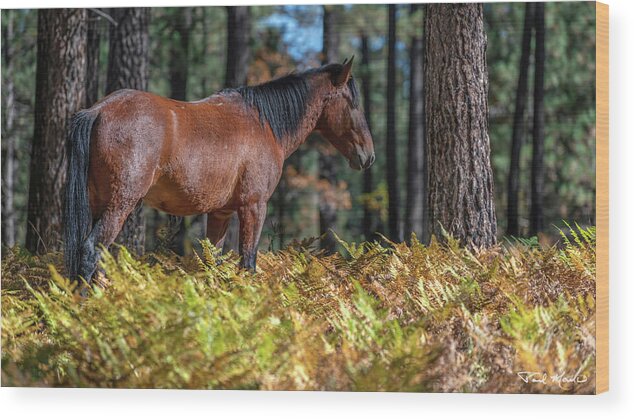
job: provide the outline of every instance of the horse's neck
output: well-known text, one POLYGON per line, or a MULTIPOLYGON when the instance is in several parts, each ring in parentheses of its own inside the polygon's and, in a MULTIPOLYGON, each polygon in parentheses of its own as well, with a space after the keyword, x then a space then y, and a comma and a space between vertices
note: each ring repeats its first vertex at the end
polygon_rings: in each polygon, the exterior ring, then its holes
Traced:
POLYGON ((329 94, 322 86, 317 85, 313 87, 314 90, 310 100, 307 104, 305 116, 300 126, 293 135, 288 136, 283 143, 284 143, 285 160, 294 152, 306 141, 308 137, 315 129, 318 120, 323 110, 329 94))

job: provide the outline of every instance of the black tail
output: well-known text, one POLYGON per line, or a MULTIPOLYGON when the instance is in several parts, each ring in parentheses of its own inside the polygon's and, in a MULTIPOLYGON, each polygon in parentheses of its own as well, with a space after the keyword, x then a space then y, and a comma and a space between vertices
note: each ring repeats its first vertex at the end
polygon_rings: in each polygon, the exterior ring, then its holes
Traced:
POLYGON ((90 144, 91 133, 93 125, 98 116, 97 112, 84 110, 75 114, 71 121, 67 145, 68 165, 65 203, 64 208, 65 261, 68 278, 77 279, 80 267, 82 244, 90 232, 92 221, 87 188, 90 144))

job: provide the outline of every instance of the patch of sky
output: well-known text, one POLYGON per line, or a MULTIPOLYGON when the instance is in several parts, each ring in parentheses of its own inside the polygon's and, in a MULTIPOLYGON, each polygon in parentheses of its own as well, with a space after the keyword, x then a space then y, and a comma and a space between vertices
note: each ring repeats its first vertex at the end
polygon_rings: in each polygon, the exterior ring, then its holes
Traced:
POLYGON ((262 19, 258 24, 264 27, 273 27, 279 29, 282 35, 282 39, 288 48, 288 52, 295 61, 304 62, 318 54, 322 50, 323 40, 323 32, 322 23, 323 15, 321 6, 311 5, 284 5, 281 10, 275 12, 269 16, 262 19))

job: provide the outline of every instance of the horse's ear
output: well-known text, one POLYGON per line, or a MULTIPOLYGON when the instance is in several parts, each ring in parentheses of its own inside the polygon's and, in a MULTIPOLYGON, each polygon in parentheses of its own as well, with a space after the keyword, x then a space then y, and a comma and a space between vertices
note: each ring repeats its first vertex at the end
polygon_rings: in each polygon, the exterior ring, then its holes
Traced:
POLYGON ((348 61, 349 60, 344 60, 343 67, 342 71, 338 74, 335 80, 335 85, 337 86, 341 86, 347 83, 351 75, 352 66, 354 58, 354 54, 351 59, 348 61))

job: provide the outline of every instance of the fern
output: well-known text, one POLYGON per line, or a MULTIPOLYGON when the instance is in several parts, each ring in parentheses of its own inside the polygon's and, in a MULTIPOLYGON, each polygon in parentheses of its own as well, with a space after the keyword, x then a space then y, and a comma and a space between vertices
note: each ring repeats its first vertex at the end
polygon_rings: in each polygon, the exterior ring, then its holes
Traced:
POLYGON ((259 253, 257 274, 239 268, 237 254, 222 255, 208 240, 201 241, 201 251, 189 257, 179 257, 169 252, 151 254, 137 260, 121 247, 116 258, 105 251, 102 266, 105 274, 83 299, 77 286, 64 278, 61 254, 32 256, 18 248, 5 252, 2 262, 2 385, 82 387, 429 391, 442 392, 554 392, 591 393, 594 389, 595 244, 595 227, 568 226, 559 248, 540 246, 536 239, 508 238, 506 246, 473 252, 460 247, 451 237, 445 245, 435 240, 426 247, 413 236, 409 244, 389 242, 349 243, 337 237, 344 254, 324 255, 312 239, 297 241, 278 251, 259 253), (525 384, 515 373, 528 370, 585 375, 589 380, 562 390, 555 385, 525 384))

